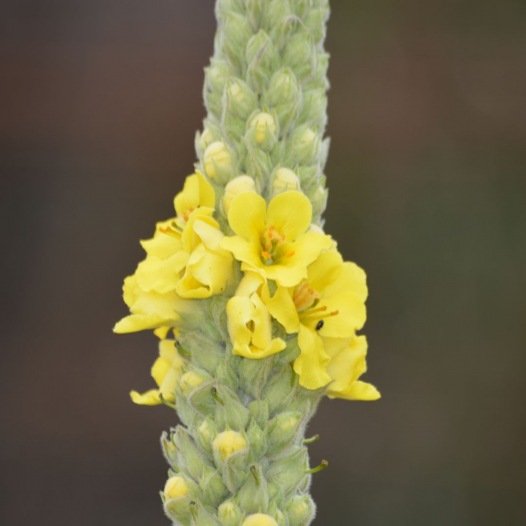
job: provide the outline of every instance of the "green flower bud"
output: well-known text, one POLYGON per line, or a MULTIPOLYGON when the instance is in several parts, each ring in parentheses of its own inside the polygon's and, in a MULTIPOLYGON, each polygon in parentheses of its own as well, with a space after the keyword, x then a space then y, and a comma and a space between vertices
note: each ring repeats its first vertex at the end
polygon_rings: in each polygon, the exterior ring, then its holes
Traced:
POLYGON ((184 394, 188 396, 194 391, 202 385, 207 379, 203 375, 196 371, 190 370, 185 373, 180 377, 179 382, 179 387, 184 394))
POLYGON ((249 140, 255 145, 266 151, 268 151, 272 149, 276 143, 278 138, 278 133, 277 124, 274 118, 271 114, 265 112, 261 112, 254 115, 250 121, 247 132, 249 140))
POLYGON ((290 164, 294 165, 297 164, 313 164, 316 162, 319 149, 319 138, 315 131, 306 126, 302 126, 295 131, 289 141, 289 154, 290 164))
POLYGON ((236 493, 238 488, 243 484, 246 479, 246 467, 249 450, 248 444, 246 438, 240 433, 231 430, 227 430, 217 435, 213 442, 213 454, 216 466, 219 468, 224 482, 226 486, 231 493, 236 493))
POLYGON ((218 509, 218 517, 220 522, 222 526, 237 526, 240 524, 243 514, 241 510, 237 504, 232 500, 227 500, 220 505, 218 509))
POLYGON ((253 513, 263 509, 267 509, 269 502, 269 494, 266 480, 260 465, 252 465, 250 468, 250 475, 246 478, 245 482, 238 491, 237 498, 239 504, 245 512, 253 513))
MULTIPOLYGON (((287 44, 284 49, 284 54, 283 63, 290 67, 300 79, 312 75, 314 57, 316 56, 313 52, 313 46, 309 35, 304 30, 287 39, 287 44)), ((289 27, 283 27, 284 35, 285 38, 289 31, 289 27)))
POLYGON ((171 476, 167 481, 164 488, 163 492, 165 499, 178 499, 186 497, 189 493, 189 489, 185 479, 180 476, 171 476))
POLYGON ((269 422, 269 448, 274 453, 287 445, 291 444, 298 433, 303 419, 303 415, 296 411, 289 411, 279 414, 269 422))
POLYGON ((241 526, 278 526, 278 524, 274 518, 268 515, 260 513, 256 513, 248 516, 243 522, 241 526))
POLYGON ((281 374, 271 377, 263 392, 262 398, 268 402, 269 410, 271 414, 275 414, 279 409, 286 408, 296 391, 296 383, 295 373, 289 368, 285 368, 281 374))
POLYGON ((329 10, 326 5, 325 7, 313 8, 308 10, 305 16, 304 23, 309 29, 310 36, 316 45, 325 39, 326 31, 326 23, 329 16, 329 10))
POLYGON ((205 69, 205 87, 204 94, 205 102, 210 112, 218 117, 220 117, 222 105, 222 96, 226 82, 232 75, 232 67, 224 60, 215 58, 211 60, 211 65, 205 69))
POLYGON ((294 496, 288 505, 286 510, 289 526, 303 526, 311 523, 315 515, 315 505, 311 497, 307 495, 302 495, 300 496, 294 496))
POLYGON ((299 122, 309 125, 321 130, 325 129, 327 121, 327 116, 324 110, 326 109, 327 103, 326 88, 322 87, 305 91, 303 95, 304 96, 302 109, 298 118, 299 122))
POLYGON ((191 477, 195 480, 199 480, 208 470, 211 466, 206 455, 198 448, 186 429, 181 426, 177 426, 176 432, 174 436, 174 441, 181 459, 180 463, 185 465, 186 470, 191 477))
POLYGON ((221 477, 216 469, 208 468, 199 481, 199 487, 201 488, 203 496, 203 500, 206 500, 210 505, 215 507, 225 498, 228 493, 228 491, 223 482, 221 477))
POLYGON ((223 33, 221 42, 226 56, 238 67, 243 65, 244 57, 244 51, 249 38, 252 34, 252 30, 246 17, 232 10, 224 15, 223 33))
POLYGON ((217 140, 216 137, 217 137, 215 133, 213 133, 209 127, 205 127, 201 133, 197 132, 195 140, 195 148, 197 153, 199 157, 203 156, 206 149, 209 145, 217 140))
POLYGON ((245 175, 240 175, 229 181, 225 188, 225 192, 223 198, 223 207, 226 213, 228 214, 229 207, 235 197, 241 193, 252 192, 256 191, 255 181, 252 177, 245 175))
POLYGON ((255 422, 257 421, 252 420, 247 430, 247 436, 249 440, 251 446, 250 451, 250 458, 254 460, 261 458, 267 451, 268 447, 267 438, 265 431, 255 422))
POLYGON ((274 74, 270 82, 269 87, 265 95, 265 102, 276 114, 282 130, 288 130, 290 126, 294 121, 297 116, 301 105, 302 97, 302 93, 294 73, 288 68, 283 68, 274 74))
POLYGON ((237 117, 241 119, 246 119, 250 114, 256 110, 257 106, 257 97, 255 94, 245 82, 236 78, 229 82, 225 91, 225 98, 226 102, 225 107, 225 114, 237 117))
POLYGON ((207 452, 212 452, 212 445, 213 441, 217 434, 217 428, 212 417, 209 416, 201 422, 197 428, 197 436, 200 444, 207 452))
POLYGON ((293 190, 300 190, 300 182, 298 177, 293 171, 288 168, 280 167, 275 171, 272 186, 273 196, 283 192, 293 190))
POLYGON ((214 456, 218 465, 228 460, 233 455, 247 450, 248 445, 246 439, 242 434, 235 431, 228 430, 218 434, 215 438, 212 445, 213 445, 214 456))
POLYGON ((206 174, 211 179, 223 183, 231 179, 234 174, 234 172, 232 155, 226 144, 220 141, 216 141, 209 145, 205 151, 204 158, 204 167, 206 174))
POLYGON ((189 518, 190 512, 191 495, 193 494, 193 484, 187 479, 180 475, 176 475, 169 478, 166 483, 163 491, 161 495, 165 512, 168 517, 173 520, 184 521, 189 518))
POLYGON ((216 423, 220 426, 236 430, 241 430, 245 428, 249 418, 249 410, 240 401, 236 394, 225 386, 221 386, 216 392, 217 399, 216 408, 216 423))
POLYGON ((167 432, 163 432, 161 436, 161 447, 164 455, 166 459, 170 466, 174 467, 178 467, 177 462, 177 448, 168 434, 167 432))
POLYGON ((328 194, 328 190, 322 186, 319 186, 310 196, 311 201, 313 208, 313 217, 318 217, 322 213, 325 208, 327 204, 328 194))
POLYGON ((267 85, 271 75, 275 71, 276 66, 279 62, 279 57, 269 36, 265 31, 261 30, 258 33, 251 37, 247 45, 246 51, 247 73, 247 78, 252 88, 256 91, 261 92, 267 85))
POLYGON ((273 483, 277 487, 285 494, 292 492, 301 491, 308 488, 309 480, 309 475, 307 474, 308 466, 308 456, 306 448, 302 446, 294 449, 288 454, 270 466, 266 474, 268 480, 273 483))

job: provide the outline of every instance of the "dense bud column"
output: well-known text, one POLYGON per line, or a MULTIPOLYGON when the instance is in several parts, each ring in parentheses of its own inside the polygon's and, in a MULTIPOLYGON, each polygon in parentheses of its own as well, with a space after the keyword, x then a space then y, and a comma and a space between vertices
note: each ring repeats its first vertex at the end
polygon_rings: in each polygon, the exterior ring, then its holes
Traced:
POLYGON ((367 339, 358 333, 365 323, 366 273, 354 263, 344 261, 334 240, 320 228, 326 197, 324 169, 329 146, 325 134, 328 57, 323 48, 329 0, 216 0, 218 25, 214 54, 205 76, 204 100, 208 112, 202 133, 196 135, 197 164, 174 199, 175 216, 157 223, 153 237, 140 242, 147 256, 124 281, 123 298, 131 312, 113 328, 118 334, 151 329, 159 339, 159 354, 150 371, 157 387, 142 393, 131 391, 132 401, 144 405, 164 404, 177 410, 181 424, 162 435, 161 445, 170 469, 161 496, 165 512, 176 526, 308 526, 315 516, 315 506, 309 494, 311 475, 326 467, 326 461, 311 469, 304 431, 322 396, 352 400, 376 400, 380 396, 375 387, 359 379, 366 370, 367 339))
POLYGON ((196 137, 196 149, 199 160, 198 167, 221 187, 238 175, 248 175, 255 179, 258 190, 268 199, 283 187, 283 182, 273 183, 279 171, 297 176, 300 188, 312 201, 314 222, 319 222, 326 203, 326 195, 324 171, 329 141, 324 138, 326 124, 328 56, 323 46, 329 9, 328 0, 218 0, 216 7, 218 26, 213 57, 205 75, 204 97, 208 114, 204 122, 203 132, 196 137))

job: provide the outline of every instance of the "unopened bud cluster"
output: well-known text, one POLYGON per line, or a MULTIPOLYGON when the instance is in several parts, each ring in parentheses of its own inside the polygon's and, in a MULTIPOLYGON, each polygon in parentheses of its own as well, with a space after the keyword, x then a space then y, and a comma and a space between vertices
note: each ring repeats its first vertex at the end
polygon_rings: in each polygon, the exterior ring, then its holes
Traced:
POLYGON ((240 175, 247 174, 255 178, 265 197, 270 198, 276 191, 269 183, 270 174, 278 167, 290 170, 300 179, 298 184, 314 204, 314 219, 320 222, 326 199, 314 198, 315 193, 325 192, 324 173, 327 143, 324 137, 326 122, 328 56, 323 47, 326 21, 329 13, 328 0, 246 0, 218 0, 216 9, 218 24, 214 56, 206 72, 204 94, 208 112, 203 131, 197 138, 196 148, 199 159, 198 168, 222 185, 240 175), (216 145, 210 138, 220 141, 216 145))

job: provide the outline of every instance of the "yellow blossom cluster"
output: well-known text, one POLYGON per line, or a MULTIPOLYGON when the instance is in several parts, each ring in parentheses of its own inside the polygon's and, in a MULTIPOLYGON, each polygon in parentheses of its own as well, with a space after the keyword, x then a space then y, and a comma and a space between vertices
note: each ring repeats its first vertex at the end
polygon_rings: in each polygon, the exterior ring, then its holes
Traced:
MULTIPOLYGON (((214 189, 205 176, 198 172, 187 178, 183 190, 174 199, 175 217, 157 224, 153 238, 141 242, 147 256, 124 282, 124 298, 131 314, 118 322, 114 331, 123 333, 151 329, 161 338, 166 338, 170 329, 176 329, 197 300, 226 293, 236 275, 235 266, 239 266, 243 276, 226 304, 227 321, 232 353, 250 359, 262 359, 282 351, 296 338, 300 353, 292 364, 300 385, 311 390, 325 388, 329 397, 356 400, 374 400, 380 396, 375 387, 358 379, 366 370, 367 339, 357 333, 365 323, 366 277, 364 271, 353 263, 344 261, 331 237, 312 224, 312 207, 308 198, 299 190, 285 190, 267 202, 243 176, 231 182, 221 205, 227 216, 229 231, 223 232, 215 215, 219 208, 214 189)), ((177 380, 181 375, 183 364, 172 340, 163 339, 159 356, 151 371, 159 388, 143 394, 131 393, 135 402, 145 404, 172 402, 177 380)))

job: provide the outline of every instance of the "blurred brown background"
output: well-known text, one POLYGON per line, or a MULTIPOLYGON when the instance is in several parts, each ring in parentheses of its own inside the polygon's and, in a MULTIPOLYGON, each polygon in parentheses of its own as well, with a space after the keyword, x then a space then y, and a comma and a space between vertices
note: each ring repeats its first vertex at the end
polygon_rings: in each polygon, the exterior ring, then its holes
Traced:
MULTIPOLYGON (((525 391, 526 349, 526 102, 526 4, 522 1, 406 1, 334 0, 328 45, 331 55, 330 131, 332 150, 327 172, 332 190, 326 228, 338 238, 344 254, 367 268, 371 292, 367 330, 370 342, 369 379, 382 389, 384 400, 370 405, 325 401, 310 429, 323 436, 312 452, 313 465, 326 456, 332 466, 315 477, 314 493, 320 509, 315 525, 463 525, 526 525, 525 391)), ((0 21, 0 124, 2 249, 0 519, 0 525, 165 525, 157 492, 164 482, 166 468, 157 443, 160 432, 175 422, 173 414, 162 408, 150 410, 132 406, 127 391, 149 386, 148 371, 156 350, 150 335, 115 337, 110 327, 126 311, 120 299, 121 280, 142 256, 137 240, 150 234, 154 221, 171 214, 171 199, 194 162, 193 137, 203 118, 201 87, 215 29, 212 0, 48 0, 3 0, 0 21)))

